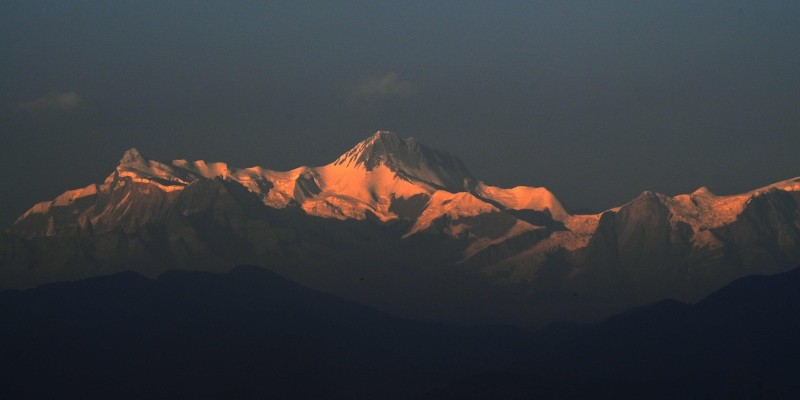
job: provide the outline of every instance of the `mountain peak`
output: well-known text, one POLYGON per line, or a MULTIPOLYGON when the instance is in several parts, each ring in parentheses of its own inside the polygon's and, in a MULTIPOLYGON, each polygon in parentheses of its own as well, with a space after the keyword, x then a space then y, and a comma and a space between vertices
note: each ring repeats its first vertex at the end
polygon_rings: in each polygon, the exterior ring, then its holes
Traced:
POLYGON ((130 164, 139 162, 144 161, 144 158, 139 151, 135 148, 131 148, 126 150, 120 160, 120 165, 130 164))
POLYGON ((420 145, 414 137, 404 138, 398 134, 392 131, 387 131, 379 130, 367 139, 374 142, 379 142, 387 146, 391 147, 391 146, 404 144, 409 145, 420 145))
POLYGON ((371 170, 381 164, 392 165, 397 161, 403 161, 404 159, 415 158, 419 151, 419 145, 414 138, 404 139, 394 132, 386 131, 378 131, 368 138, 360 142, 354 147, 336 160, 333 164, 338 165, 352 166, 363 164, 367 170, 371 170))
POLYGON ((404 138, 402 138, 396 133, 392 131, 380 130, 374 133, 370 138, 371 139, 378 139, 397 140, 401 140, 404 138))
POLYGON ((415 138, 404 138, 392 131, 378 131, 360 143, 334 161, 333 166, 355 167, 362 166, 369 172, 382 165, 393 171, 402 178, 408 180, 414 180, 430 184, 437 188, 458 191, 464 190, 465 186, 470 185, 475 181, 460 159, 448 153, 430 148, 421 144, 415 138))
POLYGON ((706 186, 701 186, 701 187, 697 189, 693 192, 690 194, 697 196, 714 196, 714 193, 709 190, 706 186))

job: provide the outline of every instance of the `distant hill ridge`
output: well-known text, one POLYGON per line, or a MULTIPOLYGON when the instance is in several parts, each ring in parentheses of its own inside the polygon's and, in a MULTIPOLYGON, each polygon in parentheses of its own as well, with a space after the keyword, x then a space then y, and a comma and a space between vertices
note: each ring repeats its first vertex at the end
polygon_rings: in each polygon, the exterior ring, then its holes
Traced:
POLYGON ((800 326, 800 268, 771 276, 743 277, 692 306, 669 300, 632 310, 596 324, 555 325, 535 332, 506 327, 460 327, 402 319, 330 295, 310 290, 261 268, 240 265, 227 274, 171 271, 154 280, 129 272, 75 282, 50 284, 24 291, 0 291, 0 353, 4 361, 0 367, 0 395, 4 398, 46 398, 79 396, 83 398, 245 397, 296 398, 593 398, 739 398, 795 398, 800 392, 797 382, 800 326))

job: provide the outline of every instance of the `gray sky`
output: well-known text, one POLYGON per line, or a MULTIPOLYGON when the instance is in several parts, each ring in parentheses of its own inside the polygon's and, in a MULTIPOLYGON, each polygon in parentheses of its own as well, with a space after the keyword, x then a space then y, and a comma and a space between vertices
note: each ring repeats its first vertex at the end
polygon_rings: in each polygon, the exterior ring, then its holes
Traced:
POLYGON ((327 163, 378 129, 392 130, 461 157, 476 177, 495 185, 548 186, 569 208, 603 209, 624 203, 645 189, 676 195, 703 185, 720 194, 740 192, 800 174, 800 1, 638 1, 632 2, 436 1, 368 2, 68 1, 7 1, 0 3, 0 143, 3 190, 0 194, 0 226, 6 226, 35 202, 53 198, 65 190, 100 181, 113 169, 125 148, 138 147, 146 157, 162 160, 185 158, 282 169, 327 163))

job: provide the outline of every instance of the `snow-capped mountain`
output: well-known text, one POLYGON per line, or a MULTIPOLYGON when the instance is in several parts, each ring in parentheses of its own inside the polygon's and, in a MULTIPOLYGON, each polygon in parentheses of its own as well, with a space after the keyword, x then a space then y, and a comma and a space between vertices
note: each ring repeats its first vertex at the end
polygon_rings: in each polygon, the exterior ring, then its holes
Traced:
POLYGON ((568 216, 564 223, 566 230, 556 231, 533 245, 500 260, 485 262, 481 265, 481 272, 510 284, 541 280, 541 276, 553 273, 552 268, 560 268, 562 291, 597 297, 623 304, 642 304, 666 298, 693 302, 736 278, 752 274, 773 274, 800 264, 800 176, 741 194, 718 196, 703 187, 692 193, 672 196, 646 191, 625 205, 594 215, 568 216))
POLYGON ((507 189, 490 186, 475 178, 457 157, 383 130, 367 138, 327 165, 278 171, 262 167, 237 168, 218 162, 175 160, 169 164, 147 159, 135 149, 128 150, 104 182, 65 192, 54 199, 35 205, 20 217, 8 233, 0 233, 0 287, 24 287, 46 282, 81 278, 132 269, 152 276, 173 268, 220 271, 242 263, 263 265, 303 284, 408 316, 466 321, 535 324, 562 319, 596 319, 628 307, 670 297, 693 301, 743 275, 758 273, 771 274, 800 263, 800 177, 784 181, 738 195, 718 196, 706 188, 674 197, 646 191, 627 204, 595 215, 570 215, 551 192, 544 188, 520 186, 507 189))
POLYGON ((332 165, 347 168, 361 168, 367 171, 371 171, 384 167, 393 172, 396 176, 406 180, 426 187, 430 190, 447 190, 453 192, 468 190, 473 187, 476 181, 459 158, 447 153, 429 148, 417 142, 415 138, 403 138, 393 132, 379 131, 338 158, 332 165))
MULTIPOLYGON (((401 219, 414 222, 406 236, 425 230, 436 220, 446 219, 457 225, 445 232, 455 237, 480 238, 481 234, 469 230, 465 219, 481 214, 501 214, 500 219, 514 221, 513 226, 498 235, 512 236, 537 227, 503 213, 503 209, 547 211, 557 218, 564 218, 567 214, 554 196, 544 188, 519 187, 512 189, 502 189, 488 186, 476 180, 457 157, 419 144, 414 138, 405 139, 392 132, 378 131, 328 165, 316 167, 303 166, 289 171, 275 171, 262 167, 234 168, 220 162, 176 160, 169 164, 147 159, 134 148, 125 152, 114 172, 109 175, 104 183, 66 192, 54 200, 35 205, 18 220, 13 231, 28 237, 57 235, 60 227, 50 208, 94 201, 99 193, 109 193, 128 184, 142 184, 142 193, 159 192, 155 196, 164 199, 151 206, 158 207, 170 202, 177 192, 200 180, 218 179, 238 183, 261 199, 265 205, 274 208, 300 207, 307 215, 327 218, 364 220, 371 215, 384 222, 401 219), (42 216, 48 221, 41 223, 42 216), (453 204, 452 199, 461 199, 453 204)), ((113 228, 118 221, 136 218, 141 224, 152 215, 153 210, 141 210, 135 194, 112 203, 96 202, 85 209, 73 210, 74 221, 65 223, 70 226, 87 226, 113 228), (114 215, 112 224, 105 223, 110 215, 114 215)))

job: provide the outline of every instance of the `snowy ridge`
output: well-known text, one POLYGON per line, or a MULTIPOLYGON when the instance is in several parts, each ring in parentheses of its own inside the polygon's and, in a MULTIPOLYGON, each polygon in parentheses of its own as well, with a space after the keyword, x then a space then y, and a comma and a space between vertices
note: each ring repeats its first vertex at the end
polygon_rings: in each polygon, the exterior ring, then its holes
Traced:
MULTIPOLYGON (((431 197, 424 211, 416 221, 416 222, 406 235, 409 236, 415 233, 429 229, 435 221, 445 217, 456 221, 461 218, 474 217, 483 214, 500 212, 500 210, 492 205, 482 201, 470 193, 463 192, 455 194, 444 191, 437 191, 431 197)), ((453 237, 458 237, 465 233, 463 225, 457 226, 447 228, 447 233, 453 237)))
POLYGON ((351 218, 364 219, 367 213, 372 213, 384 221, 398 218, 388 210, 395 198, 406 198, 419 194, 429 195, 439 189, 464 190, 475 181, 460 161, 454 156, 425 147, 412 138, 404 139, 391 132, 379 131, 359 144, 330 164, 319 167, 300 167, 290 171, 276 171, 258 166, 242 169, 229 167, 226 163, 215 162, 176 160, 170 165, 146 159, 135 148, 126 151, 115 171, 104 182, 109 185, 125 177, 133 182, 151 184, 166 192, 182 190, 186 186, 199 179, 228 179, 238 182, 260 197, 270 207, 281 208, 296 204, 309 214, 329 218, 346 219, 351 218))
POLYGON ((313 205, 303 205, 304 210, 314 215, 343 219, 350 218, 364 219, 365 212, 369 211, 385 221, 397 218, 389 209, 395 198, 407 198, 419 194, 428 195, 435 191, 432 187, 405 179, 394 172, 388 166, 381 164, 368 170, 362 165, 348 166, 334 163, 314 169, 318 177, 316 182, 320 192, 313 199, 313 205))
MULTIPOLYGON (((482 243, 474 245, 480 248, 537 228, 506 213, 505 209, 549 211, 555 218, 563 219, 568 215, 556 198, 547 189, 522 187, 504 189, 488 186, 476 180, 457 157, 422 145, 413 138, 403 138, 392 132, 378 131, 329 164, 317 167, 302 166, 289 171, 275 171, 259 166, 235 168, 221 162, 176 160, 169 164, 147 159, 135 147, 125 152, 116 168, 102 184, 66 192, 53 201, 37 204, 19 219, 24 219, 34 214, 47 214, 52 208, 68 206, 78 199, 91 196, 99 191, 109 192, 128 183, 140 184, 143 194, 155 190, 168 194, 178 192, 200 180, 217 179, 237 182, 254 194, 267 206, 275 208, 298 207, 310 215, 326 218, 363 220, 371 215, 384 222, 401 218, 391 208, 400 200, 420 197, 426 204, 420 215, 406 218, 413 218, 411 227, 405 237, 424 231, 430 231, 433 224, 447 225, 444 234, 482 243), (493 218, 502 220, 501 228, 487 228, 491 223, 473 218, 484 214, 491 214, 493 218)), ((129 204, 116 204, 113 212, 124 212, 131 209, 129 204)), ((126 197, 122 201, 134 201, 126 197)))
POLYGON ((494 201, 502 205, 505 209, 522 210, 548 211, 555 220, 564 222, 569 216, 569 214, 555 196, 548 189, 541 187, 534 187, 518 186, 513 188, 507 189, 485 185, 482 182, 477 186, 476 191, 480 196, 494 201))
POLYGON ((751 199, 772 190, 790 191, 800 191, 800 177, 798 177, 769 185, 746 193, 731 195, 717 196, 705 187, 699 188, 690 194, 682 194, 671 197, 665 195, 657 194, 662 201, 670 209, 676 220, 684 222, 696 228, 705 230, 722 226, 730 223, 736 220, 751 199))
POLYGON ((39 214, 43 214, 47 213, 50 209, 54 201, 44 201, 36 204, 25 212, 15 221, 15 224, 33 215, 39 214))
MULTIPOLYGON (((647 191, 632 201, 622 206, 611 209, 607 212, 617 213, 640 199, 656 199, 669 210, 669 222, 675 230, 679 222, 688 224, 692 231, 690 243, 694 249, 718 250, 726 245, 713 230, 736 222, 752 199, 776 190, 791 192, 800 191, 800 177, 782 181, 740 194, 718 196, 706 187, 701 187, 691 193, 672 196, 647 191)), ((531 247, 513 256, 507 258, 491 266, 486 272, 492 274, 508 275, 510 279, 535 279, 537 267, 546 261, 549 254, 563 250, 571 252, 586 248, 595 234, 602 214, 584 215, 568 215, 560 220, 554 212, 554 218, 564 223, 565 230, 556 230, 531 247)), ((484 196, 512 208, 517 207, 516 199, 507 192, 494 193, 484 187, 478 187, 484 196)), ((537 207, 542 207, 545 203, 539 203, 537 207)))
POLYGON ((107 177, 104 183, 108 185, 113 184, 121 178, 129 178, 131 181, 139 183, 151 183, 158 186, 162 191, 171 191, 180 190, 189 183, 201 177, 188 170, 178 167, 176 168, 159 162, 146 159, 141 155, 137 149, 131 148, 124 153, 115 171, 107 177))
MULTIPOLYGON (((467 253, 472 255, 489 246, 543 227, 515 218, 515 211, 531 210, 544 213, 560 225, 528 252, 548 252, 561 248, 571 251, 585 247, 596 230, 600 215, 572 216, 547 188, 520 186, 506 189, 487 185, 474 178, 458 158, 447 153, 428 148, 412 138, 403 138, 392 132, 378 131, 329 164, 317 167, 302 166, 289 171, 275 171, 263 167, 235 168, 221 162, 176 160, 169 164, 147 159, 135 149, 126 150, 115 170, 103 183, 65 192, 53 200, 36 204, 19 218, 18 222, 37 214, 48 214, 56 207, 67 207, 77 202, 87 203, 99 192, 108 192, 129 182, 141 185, 144 194, 154 190, 167 194, 177 192, 200 180, 218 179, 237 182, 254 194, 267 206, 274 208, 297 207, 309 215, 326 218, 362 220, 374 215, 380 222, 408 218, 410 227, 403 237, 408 237, 424 232, 442 234, 471 243, 467 253), (413 199, 424 207, 417 212, 401 217, 393 207, 403 200, 413 199)), ((800 191, 800 177, 779 182, 739 195, 718 196, 703 187, 690 194, 672 196, 650 193, 669 209, 672 223, 685 222, 694 230, 694 244, 699 247, 720 245, 710 230, 734 222, 752 197, 774 190, 800 191)), ((128 204, 115 204, 113 213, 123 213, 135 208, 128 204)))
POLYGON ((480 199, 471 193, 463 192, 453 194, 446 191, 437 191, 431 197, 424 211, 417 219, 414 225, 403 237, 407 237, 423 232, 444 234, 455 239, 465 239, 470 242, 469 246, 465 249, 462 262, 492 245, 497 244, 530 231, 543 228, 515 218, 502 210, 480 199))
POLYGON ((91 196, 96 194, 98 190, 97 185, 92 184, 84 188, 66 191, 66 192, 58 196, 51 204, 53 206, 66 206, 81 198, 91 196))
POLYGON ((567 230, 559 230, 554 232, 528 249, 497 263, 489 269, 490 273, 510 272, 512 278, 517 279, 521 278, 530 279, 532 275, 531 269, 535 270, 537 266, 544 262, 548 254, 558 251, 562 249, 572 252, 586 247, 589 243, 597 228, 601 214, 591 214, 589 215, 571 215, 563 221, 567 230))
POLYGON ((800 177, 796 177, 769 185, 753 191, 753 193, 760 193, 768 191, 774 189, 791 192, 794 191, 800 191, 800 177))

